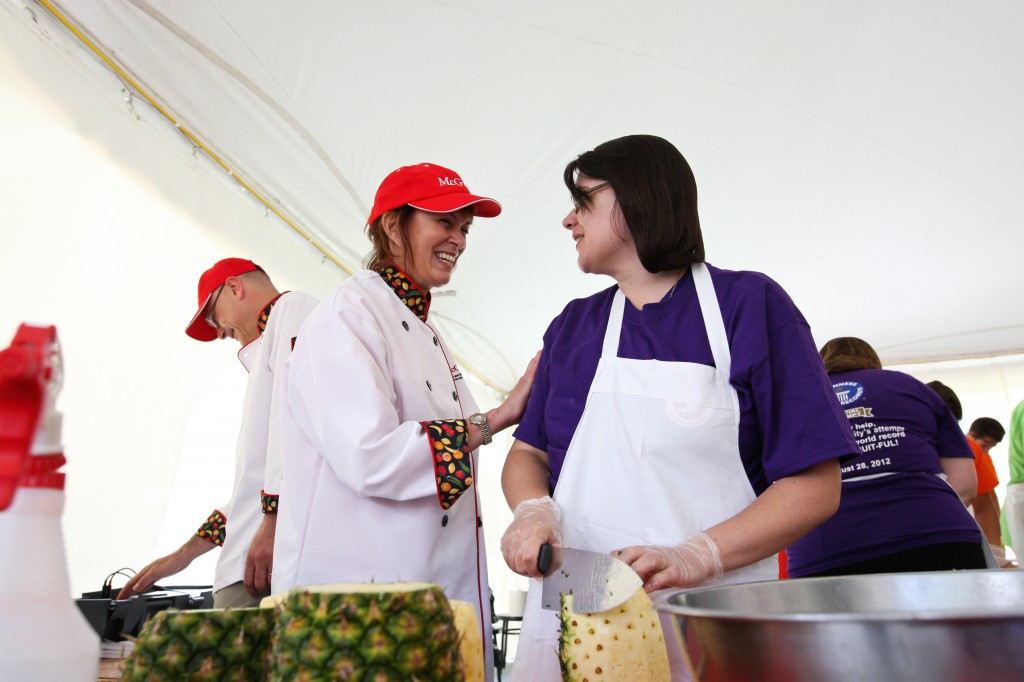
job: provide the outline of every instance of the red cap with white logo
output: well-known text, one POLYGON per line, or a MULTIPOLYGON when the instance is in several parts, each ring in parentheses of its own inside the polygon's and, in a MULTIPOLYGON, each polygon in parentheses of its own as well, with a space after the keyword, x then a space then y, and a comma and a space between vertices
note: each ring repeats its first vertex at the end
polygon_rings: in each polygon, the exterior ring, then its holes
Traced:
POLYGON ((388 175, 377 190, 373 207, 367 223, 371 225, 385 212, 407 205, 422 210, 434 212, 450 212, 473 206, 475 216, 488 218, 498 216, 502 209, 501 204, 492 199, 471 194, 458 174, 452 170, 433 164, 423 163, 417 165, 401 167, 388 175))
POLYGON ((228 258, 219 261, 201 275, 198 285, 198 309, 186 329, 186 334, 197 340, 205 342, 216 340, 218 336, 217 330, 210 326, 206 321, 204 313, 207 304, 215 291, 225 283, 228 278, 237 276, 254 271, 262 271, 261 267, 247 259, 235 258, 228 258))

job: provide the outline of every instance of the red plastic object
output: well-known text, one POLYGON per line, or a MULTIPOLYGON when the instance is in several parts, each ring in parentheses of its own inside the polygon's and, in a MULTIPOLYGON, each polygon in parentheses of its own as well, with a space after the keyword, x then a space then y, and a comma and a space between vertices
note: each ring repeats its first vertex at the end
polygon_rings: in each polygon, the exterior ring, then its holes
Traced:
POLYGON ((55 326, 41 327, 21 324, 9 348, 0 351, 0 511, 7 509, 13 500, 16 489, 27 481, 37 486, 44 480, 50 483, 57 483, 53 476, 64 476, 54 472, 53 464, 60 458, 57 468, 63 463, 63 455, 53 455, 30 462, 29 454, 46 398, 47 384, 53 375, 56 332, 55 326))

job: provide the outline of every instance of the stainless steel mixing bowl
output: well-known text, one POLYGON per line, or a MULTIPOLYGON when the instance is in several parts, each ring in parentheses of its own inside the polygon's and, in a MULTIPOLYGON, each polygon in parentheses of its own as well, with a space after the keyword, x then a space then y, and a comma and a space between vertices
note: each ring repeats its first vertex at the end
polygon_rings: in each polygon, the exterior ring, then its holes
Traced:
POLYGON ((912 573, 800 579, 707 587, 662 594, 656 601, 658 610, 672 614, 690 660, 695 679, 707 681, 795 681, 824 682, 912 680, 916 682, 1024 680, 1024 570, 993 570, 912 573))

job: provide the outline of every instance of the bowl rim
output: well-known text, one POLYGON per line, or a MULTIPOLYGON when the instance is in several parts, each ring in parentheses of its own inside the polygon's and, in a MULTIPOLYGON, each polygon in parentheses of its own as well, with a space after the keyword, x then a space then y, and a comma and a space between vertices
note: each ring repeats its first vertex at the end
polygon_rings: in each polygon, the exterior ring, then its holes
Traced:
POLYGON ((1016 581, 1024 582, 1024 570, 990 569, 979 569, 971 571, 942 571, 815 577, 705 585, 693 588, 664 590, 652 596, 656 610, 663 613, 693 618, 712 618, 730 621, 817 623, 826 622, 891 622, 895 621, 928 623, 943 622, 1024 620, 1024 603, 982 607, 968 606, 956 608, 902 610, 898 609, 856 612, 804 612, 775 613, 688 605, 670 602, 684 594, 748 588, 753 585, 807 583, 811 582, 848 583, 869 583, 897 579, 901 581, 919 579, 936 582, 956 581, 962 578, 951 576, 984 575, 984 581, 997 580, 1012 583, 1016 581))

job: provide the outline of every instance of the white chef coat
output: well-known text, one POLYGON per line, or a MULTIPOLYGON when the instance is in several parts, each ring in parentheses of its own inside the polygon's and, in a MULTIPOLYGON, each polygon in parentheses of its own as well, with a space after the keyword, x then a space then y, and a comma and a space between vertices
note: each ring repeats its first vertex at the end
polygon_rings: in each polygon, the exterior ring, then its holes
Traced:
POLYGON ((318 303, 314 297, 304 292, 288 292, 281 295, 273 305, 263 335, 240 349, 238 356, 249 375, 243 402, 242 420, 236 447, 234 482, 230 501, 220 510, 227 520, 225 540, 216 566, 214 590, 219 590, 244 579, 245 561, 253 538, 263 519, 261 493, 278 494, 281 476, 281 456, 276 404, 280 398, 277 391, 292 344, 304 319, 318 303))
MULTIPOLYGON (((307 319, 287 368, 281 418, 286 457, 274 556, 273 593, 279 593, 300 585, 351 582, 425 581, 438 584, 448 597, 474 603, 490 661, 491 635, 486 564, 478 498, 474 484, 447 510, 440 506, 432 449, 420 422, 467 417, 479 409, 438 331, 415 315, 377 272, 361 270, 325 299, 307 319)), ((474 473, 476 452, 471 454, 474 473)))

